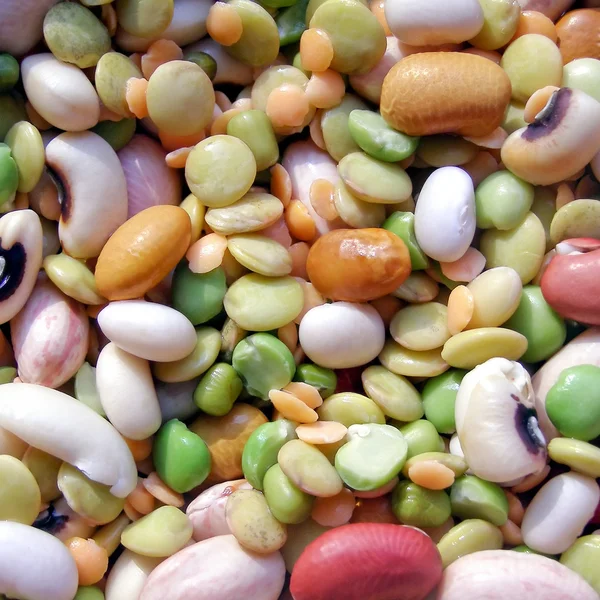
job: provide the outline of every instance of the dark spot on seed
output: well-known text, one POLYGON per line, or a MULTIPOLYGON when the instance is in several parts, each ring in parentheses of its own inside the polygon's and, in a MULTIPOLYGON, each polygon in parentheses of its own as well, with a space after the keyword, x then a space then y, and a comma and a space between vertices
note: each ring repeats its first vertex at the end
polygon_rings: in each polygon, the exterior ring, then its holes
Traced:
POLYGON ((529 141, 534 141, 549 135, 558 127, 564 118, 568 110, 572 94, 571 88, 561 88, 553 94, 548 104, 543 110, 541 116, 528 126, 522 135, 522 139, 529 141))
POLYGON ((533 455, 537 455, 543 446, 541 446, 537 435, 533 428, 536 415, 535 410, 526 408, 523 404, 519 403, 515 411, 515 424, 517 432, 528 452, 533 455))
POLYGON ((66 525, 69 519, 70 518, 66 515, 57 514, 54 505, 50 505, 47 510, 40 514, 33 524, 33 527, 44 531, 53 535, 60 532, 66 525))
POLYGON ((50 177, 57 188, 60 203, 61 215, 61 221, 66 222, 70 219, 72 212, 72 194, 70 189, 70 185, 68 180, 60 170, 59 166, 49 162, 47 166, 47 170, 50 177))
POLYGON ((26 254, 24 246, 17 241, 9 250, 2 247, 2 240, 0 237, 0 302, 7 300, 13 295, 21 283, 24 275, 26 263, 26 254))
POLYGON ((511 394, 511 398, 517 402, 519 403, 520 402, 519 397, 514 394, 511 394))

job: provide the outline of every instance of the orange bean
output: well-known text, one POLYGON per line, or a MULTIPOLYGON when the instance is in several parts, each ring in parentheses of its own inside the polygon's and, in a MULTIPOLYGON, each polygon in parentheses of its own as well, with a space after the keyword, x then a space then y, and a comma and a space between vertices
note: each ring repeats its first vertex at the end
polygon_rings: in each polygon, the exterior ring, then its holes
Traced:
POLYGON ((288 348, 292 353, 296 349, 298 342, 298 330, 296 324, 293 322, 291 322, 278 329, 277 336, 288 348))
POLYGON ((546 479, 550 472, 550 466, 546 465, 540 472, 532 474, 527 476, 519 483, 511 488, 511 491, 516 494, 523 493, 528 491, 534 488, 540 484, 546 479))
POLYGON ((481 56, 490 60, 494 62, 499 65, 501 61, 501 55, 499 52, 491 50, 484 50, 477 48, 471 47, 461 51, 463 52, 476 55, 481 56))
POLYGON ((290 203, 292 194, 292 186, 291 179, 288 172, 281 164, 277 163, 270 170, 271 179, 270 186, 271 194, 279 198, 285 208, 290 203))
POLYGON ((385 4, 385 0, 373 0, 370 4, 370 9, 377 19, 383 28, 386 36, 393 36, 386 19, 384 9, 385 4))
POLYGON ((148 85, 148 80, 141 78, 130 78, 126 84, 126 101, 131 112, 139 119, 143 119, 149 115, 146 100, 146 96, 148 85))
POLYGON ((575 196, 572 188, 572 184, 566 183, 562 183, 557 186, 556 206, 556 210, 558 210, 567 204, 575 200, 575 196))
POLYGON ((260 234, 276 241, 287 249, 291 246, 292 241, 285 219, 282 217, 274 223, 264 229, 260 230, 260 234))
POLYGON ((132 522, 141 519, 144 515, 136 510, 129 501, 126 501, 124 505, 124 509, 123 509, 125 514, 132 522))
POLYGON ((326 147, 324 139, 321 125, 322 111, 318 110, 309 125, 309 131, 311 139, 315 144, 318 147, 323 150, 326 150, 326 147))
MULTIPOLYGON (((296 277, 297 280, 303 288, 304 300, 303 308, 299 314, 294 320, 295 323, 299 324, 306 313, 313 308, 324 304, 325 300, 312 283, 307 282, 306 280, 300 277, 296 277)), ((302 241, 300 244, 304 244, 302 241)))
POLYGON ((444 276, 453 281, 464 282, 470 282, 482 272, 485 266, 486 260, 480 251, 470 246, 463 256, 459 259, 453 262, 440 262, 441 270, 444 276))
POLYGON ((176 136, 159 130, 158 135, 162 145, 165 150, 172 152, 182 148, 192 147, 204 139, 206 136, 205 132, 201 130, 197 133, 187 136, 176 136))
POLYGON ((520 16, 516 31, 509 43, 526 34, 539 34, 547 37, 556 43, 558 38, 556 28, 552 20, 542 13, 535 11, 523 11, 520 16))
POLYGON ((217 233, 213 233, 203 236, 189 248, 186 254, 186 258, 189 263, 189 269, 194 273, 207 273, 218 267, 222 264, 225 251, 227 248, 227 238, 217 233))
POLYGON ((149 514, 155 508, 155 499, 144 486, 142 478, 138 478, 138 482, 136 488, 127 497, 127 501, 134 510, 143 515, 149 514))
POLYGON ((76 564, 79 577, 79 586, 90 586, 100 581, 108 569, 108 554, 106 550, 100 546, 92 539, 85 539, 78 537, 74 537, 67 540, 65 544, 70 552, 76 564))
POLYGON ((229 286, 247 272, 248 270, 235 259, 228 249, 226 249, 221 266, 225 272, 227 285, 229 286))
POLYGON ((210 129, 210 136, 219 135, 226 135, 227 130, 227 126, 230 120, 235 116, 244 110, 240 108, 232 108, 227 110, 217 117, 212 123, 210 129))
POLYGON ((318 108, 324 109, 333 107, 341 103, 345 93, 345 83, 341 75, 337 72, 330 69, 325 71, 312 73, 309 81, 306 87, 306 95, 310 103, 314 106, 318 108))
POLYGON ((559 88, 555 86, 546 86, 535 91, 525 105, 523 116, 524 121, 528 123, 532 123, 540 112, 547 104, 554 92, 558 90, 559 88))
POLYGON ((322 405, 323 399, 316 388, 308 384, 301 382, 292 382, 283 388, 283 391, 289 392, 297 397, 309 407, 315 409, 322 405))
POLYGON ((465 286, 457 286, 450 294, 447 305, 448 311, 448 327, 449 331, 452 335, 456 335, 465 329, 473 316, 474 308, 474 297, 470 290, 465 286))
POLYGON ((480 147, 491 149, 501 149, 502 146, 508 135, 502 127, 498 127, 488 135, 476 137, 465 136, 465 140, 469 141, 480 147))
POLYGON ((99 121, 108 121, 117 122, 122 120, 122 116, 110 110, 100 101, 100 110, 99 121))
POLYGON ((522 534, 520 527, 510 520, 507 520, 505 524, 499 527, 500 530, 503 536, 504 544, 510 546, 517 546, 523 544, 524 542, 522 534))
POLYGON ((324 498, 316 498, 313 507, 311 515, 316 522, 323 526, 332 527, 337 527, 345 524, 349 522, 355 509, 356 503, 353 493, 348 488, 343 488, 341 492, 335 496, 324 498))
POLYGON ((503 490, 508 501, 509 510, 508 511, 508 518, 514 523, 519 526, 521 525, 525 511, 523 506, 519 498, 509 490, 503 490))
POLYGON ((243 32, 243 24, 241 18, 235 8, 224 2, 216 2, 210 9, 206 21, 206 29, 211 38, 221 45, 226 46, 231 46, 240 40, 243 32))
POLYGON ((299 200, 292 200, 285 210, 285 220, 291 235, 299 240, 307 242, 313 240, 316 234, 316 224, 305 205, 299 200))
POLYGON ((275 128, 288 127, 297 127, 302 125, 310 109, 309 99, 306 92, 300 86, 292 84, 284 84, 271 91, 267 100, 265 112, 275 128))
POLYGON ((168 153, 165 158, 165 163, 171 168, 177 169, 181 169, 185 168, 186 161, 193 148, 194 147, 187 147, 175 150, 168 153))
POLYGON ((179 508, 184 505, 184 500, 182 495, 176 492, 166 485, 160 478, 156 472, 152 472, 143 481, 144 487, 157 499, 164 504, 174 506, 179 508))
POLYGON ((310 248, 305 242, 298 242, 291 245, 288 250, 290 252, 292 259, 292 270, 290 274, 295 277, 299 277, 308 281, 307 268, 306 269, 307 259, 310 248))
POLYGON ((473 181, 474 187, 476 187, 488 176, 495 172, 499 169, 498 163, 491 153, 484 151, 482 151, 470 161, 460 167, 469 174, 473 181))
POLYGON ((296 427, 296 433, 299 439, 307 443, 314 445, 328 444, 338 442, 346 437, 347 429, 343 424, 332 421, 318 421, 314 423, 300 425, 296 427))
POLYGON ((301 346, 299 345, 293 353, 294 361, 296 366, 297 366, 304 362, 306 356, 301 346))
POLYGON ((131 452, 135 462, 141 461, 149 457, 152 451, 153 438, 152 437, 141 440, 132 440, 123 436, 122 436, 129 448, 131 452))
POLYGON ((15 210, 23 210, 29 208, 29 201, 28 194, 23 192, 17 192, 15 196, 14 203, 15 210))
POLYGON ((387 483, 380 487, 372 490, 366 491, 355 491, 354 493, 357 498, 370 499, 377 498, 385 495, 392 491, 399 481, 399 478, 396 476, 387 483))
POLYGON ((251 110, 253 107, 251 98, 242 97, 244 98, 239 98, 232 104, 232 108, 238 108, 242 110, 242 111, 251 110))
POLYGON ((151 455, 145 459, 141 461, 136 462, 136 467, 138 472, 143 474, 148 475, 155 470, 153 460, 151 455))
POLYGON ((381 317, 386 327, 387 328, 395 315, 405 304, 399 299, 391 295, 387 295, 369 302, 377 311, 381 317))
POLYGON ((173 41, 165 39, 160 39, 151 44, 141 59, 142 72, 145 78, 149 80, 151 76, 159 66, 173 60, 181 60, 183 57, 183 52, 179 46, 173 41))
POLYGON ((339 216, 334 203, 335 186, 329 180, 320 178, 313 181, 310 187, 309 194, 309 198, 312 206, 318 216, 328 221, 333 221, 339 216))
POLYGON ((448 488, 454 483, 455 475, 452 469, 435 460, 427 460, 414 463, 408 470, 408 477, 416 484, 427 489, 436 490, 442 490, 448 488))
POLYGON ((232 103, 226 95, 221 91, 215 91, 215 102, 222 112, 224 112, 228 110, 232 107, 232 103))
POLYGON ((323 30, 316 28, 311 28, 304 31, 300 40, 300 54, 302 67, 307 71, 316 72, 321 72, 327 70, 331 64, 334 56, 334 48, 328 34, 323 30))
POLYGON ((269 393, 269 398, 279 413, 289 420, 300 423, 313 423, 318 420, 318 416, 316 412, 295 396, 287 392, 273 389, 269 393))
POLYGON ((351 521, 353 523, 385 523, 398 524, 399 522, 392 509, 390 494, 375 498, 362 498, 357 500, 351 521))

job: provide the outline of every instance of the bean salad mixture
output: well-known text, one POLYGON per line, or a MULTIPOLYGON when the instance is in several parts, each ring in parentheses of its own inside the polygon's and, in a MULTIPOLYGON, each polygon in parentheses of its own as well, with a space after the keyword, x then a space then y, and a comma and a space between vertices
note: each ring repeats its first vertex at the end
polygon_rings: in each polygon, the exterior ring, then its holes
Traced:
POLYGON ((0 0, 0 600, 600 600, 600 0, 0 0))

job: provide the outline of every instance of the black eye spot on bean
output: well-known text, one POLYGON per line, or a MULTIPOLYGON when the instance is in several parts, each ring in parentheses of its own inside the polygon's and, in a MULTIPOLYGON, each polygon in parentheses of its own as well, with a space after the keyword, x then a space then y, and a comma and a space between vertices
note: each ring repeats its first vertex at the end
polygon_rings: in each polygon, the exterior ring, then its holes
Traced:
POLYGON ((2 241, 0 237, 0 302, 7 300, 13 295, 21 283, 24 274, 26 263, 26 253, 22 244, 17 242, 9 249, 2 248, 2 241))
POLYGON ((523 133, 522 138, 527 141, 534 141, 552 134, 559 126, 566 114, 572 97, 572 90, 569 88, 561 88, 553 94, 547 106, 542 110, 539 118, 529 125, 523 133))
POLYGON ((537 425, 536 416, 536 412, 532 409, 527 409, 524 405, 519 403, 516 408, 515 413, 515 420, 516 430, 529 453, 536 456, 538 453, 544 446, 540 445, 537 433, 533 424, 537 425))
POLYGON ((46 511, 39 516, 33 524, 33 527, 44 531, 51 534, 57 534, 64 526, 68 522, 69 518, 67 515, 62 515, 56 514, 56 508, 51 504, 46 511))

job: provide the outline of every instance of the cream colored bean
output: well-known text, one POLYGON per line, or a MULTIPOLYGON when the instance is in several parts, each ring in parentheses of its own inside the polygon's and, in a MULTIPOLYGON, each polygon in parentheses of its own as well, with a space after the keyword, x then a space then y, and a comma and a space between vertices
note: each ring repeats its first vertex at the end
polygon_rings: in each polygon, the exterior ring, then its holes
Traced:
POLYGON ((522 531, 525 544, 537 551, 549 554, 559 554, 567 550, 582 532, 584 527, 593 515, 600 499, 600 488, 594 479, 574 472, 570 472, 556 476, 545 484, 537 493, 525 512, 522 524, 522 531))
POLYGON ((109 144, 99 136, 90 132, 64 133, 51 140, 46 149, 46 157, 47 163, 63 181, 66 195, 62 202, 59 226, 59 235, 63 248, 72 256, 78 258, 89 258, 98 256, 105 243, 112 234, 127 218, 127 187, 124 173, 117 155, 109 144))
POLYGON ((134 440, 141 440, 149 437, 157 431, 161 423, 161 413, 148 361, 129 354, 112 342, 103 348, 98 358, 96 376, 97 389, 104 410, 109 420, 122 435, 134 440))
POLYGON ((106 582, 105 595, 106 600, 138 600, 140 594, 149 575, 164 559, 160 558, 148 557, 139 555, 127 549, 126 548, 111 568, 106 582))
POLYGON ((21 64, 21 71, 23 83, 28 100, 39 114, 53 126, 66 131, 83 131, 89 129, 97 124, 100 116, 100 102, 97 94, 92 84, 78 67, 60 61, 49 53, 29 55, 21 64))
POLYGON ((413 306, 406 307, 397 312, 390 324, 390 332, 395 341, 406 348, 417 351, 426 351, 441 347, 451 336, 447 326, 448 319, 446 306, 436 302, 430 302, 413 306))
POLYGON ((118 497, 126 497, 137 485, 137 471, 130 451, 122 437, 107 421, 86 405, 61 392, 37 385, 23 383, 2 385, 2 395, 4 402, 0 404, 0 426, 16 435, 29 444, 74 465, 93 480, 111 487, 111 493, 118 497))
POLYGON ((10 432, 5 429, 0 427, 0 455, 9 455, 19 459, 22 458, 28 448, 28 444, 10 432))
POLYGON ((12 598, 26 598, 30 600, 72 600, 77 590, 78 574, 75 562, 64 544, 54 536, 33 527, 3 520, 0 524, 0 593, 12 598))
POLYGON ((486 271, 474 279, 467 287, 473 296, 474 304, 473 314, 465 329, 472 329, 483 327, 492 327, 499 326, 508 320, 516 310, 520 301, 522 290, 522 284, 520 276, 514 269, 507 267, 497 267, 486 271))
POLYGON ((191 353, 195 347, 197 338, 193 325, 183 314, 167 306, 143 301, 132 300, 112 302, 98 314, 97 322, 105 336, 123 350, 142 359, 162 362, 182 359, 191 353))

